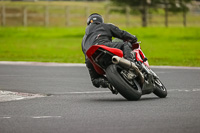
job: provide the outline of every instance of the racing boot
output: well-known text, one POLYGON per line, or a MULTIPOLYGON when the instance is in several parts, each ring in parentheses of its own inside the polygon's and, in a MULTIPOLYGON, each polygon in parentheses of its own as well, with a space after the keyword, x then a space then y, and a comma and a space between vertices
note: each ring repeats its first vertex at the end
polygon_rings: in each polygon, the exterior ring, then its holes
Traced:
POLYGON ((100 88, 98 87, 105 88, 109 88, 113 94, 118 94, 118 91, 112 87, 112 86, 107 79, 108 78, 102 77, 100 78, 94 79, 92 82, 95 87, 100 88))
POLYGON ((107 79, 108 78, 103 78, 103 80, 101 79, 100 83, 102 88, 109 88, 112 93, 117 95, 118 93, 119 92, 115 89, 113 87, 109 82, 107 79))
POLYGON ((118 93, 118 91, 114 88, 113 87, 110 83, 109 83, 108 87, 113 94, 117 95, 118 93))
POLYGON ((93 79, 92 82, 95 87, 100 88, 98 87, 107 88, 108 86, 108 82, 105 78, 101 77, 99 78, 93 79))

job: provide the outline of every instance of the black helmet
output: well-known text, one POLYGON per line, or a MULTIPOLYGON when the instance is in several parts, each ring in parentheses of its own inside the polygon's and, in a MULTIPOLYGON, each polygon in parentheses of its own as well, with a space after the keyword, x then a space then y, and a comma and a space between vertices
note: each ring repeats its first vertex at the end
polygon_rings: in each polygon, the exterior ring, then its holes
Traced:
POLYGON ((104 21, 101 15, 97 13, 94 13, 90 15, 87 20, 87 25, 89 25, 89 24, 94 22, 103 23, 104 21))

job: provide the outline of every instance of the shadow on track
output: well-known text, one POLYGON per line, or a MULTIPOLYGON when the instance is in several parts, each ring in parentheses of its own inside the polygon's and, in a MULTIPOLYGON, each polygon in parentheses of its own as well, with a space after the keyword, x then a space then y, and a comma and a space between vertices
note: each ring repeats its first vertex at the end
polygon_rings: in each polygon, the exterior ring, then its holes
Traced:
POLYGON ((92 101, 95 102, 137 102, 146 101, 150 101, 161 100, 161 98, 155 97, 146 97, 142 98, 140 100, 136 101, 129 101, 123 98, 111 98, 107 99, 109 98, 102 99, 98 98, 99 99, 95 98, 97 99, 89 99, 92 103, 92 101))

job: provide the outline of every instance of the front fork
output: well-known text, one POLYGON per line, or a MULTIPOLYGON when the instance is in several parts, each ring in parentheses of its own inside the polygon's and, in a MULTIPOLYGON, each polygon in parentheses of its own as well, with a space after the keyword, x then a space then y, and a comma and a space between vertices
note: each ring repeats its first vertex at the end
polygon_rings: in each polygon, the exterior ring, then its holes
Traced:
POLYGON ((159 78, 156 74, 155 72, 154 72, 143 63, 139 61, 135 61, 137 62, 137 65, 141 72, 143 73, 145 81, 143 85, 142 84, 142 88, 143 94, 148 94, 154 91, 155 87, 155 79, 159 79, 159 78))

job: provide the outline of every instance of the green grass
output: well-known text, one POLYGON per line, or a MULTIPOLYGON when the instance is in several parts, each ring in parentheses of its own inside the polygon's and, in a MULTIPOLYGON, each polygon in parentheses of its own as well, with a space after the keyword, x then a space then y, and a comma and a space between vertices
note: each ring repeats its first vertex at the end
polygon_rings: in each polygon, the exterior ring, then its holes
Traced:
MULTIPOLYGON (((85 31, 85 27, 81 27, 59 28, 53 28, 31 27, 0 27, 0 61, 26 61, 49 62, 54 62, 77 63, 84 63, 84 56, 81 50, 81 42, 85 31)), ((150 65, 156 65, 189 66, 200 66, 200 44, 200 28, 195 27, 185 28, 162 28, 164 27, 157 28, 152 27, 148 28, 129 28, 131 29, 121 28, 137 36, 139 41, 142 41, 141 48, 142 46, 143 51, 148 58, 150 65)))

